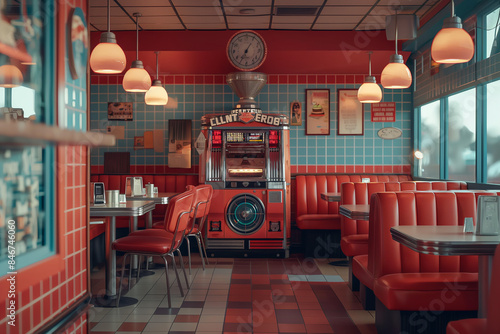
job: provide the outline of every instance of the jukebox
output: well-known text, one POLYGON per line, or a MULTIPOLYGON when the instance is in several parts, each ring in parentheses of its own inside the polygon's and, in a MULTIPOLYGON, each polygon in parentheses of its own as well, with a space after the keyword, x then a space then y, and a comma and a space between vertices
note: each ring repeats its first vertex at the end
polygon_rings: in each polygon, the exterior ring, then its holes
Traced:
POLYGON ((200 183, 212 184, 214 191, 213 199, 207 222, 206 246, 209 256, 246 256, 250 257, 265 256, 287 257, 290 231, 290 173, 289 150, 289 129, 287 116, 278 114, 265 114, 256 106, 254 98, 266 82, 266 74, 249 72, 230 73, 227 78, 228 83, 240 97, 239 104, 228 114, 219 114, 205 115, 202 119, 202 131, 206 144, 200 159, 200 183))

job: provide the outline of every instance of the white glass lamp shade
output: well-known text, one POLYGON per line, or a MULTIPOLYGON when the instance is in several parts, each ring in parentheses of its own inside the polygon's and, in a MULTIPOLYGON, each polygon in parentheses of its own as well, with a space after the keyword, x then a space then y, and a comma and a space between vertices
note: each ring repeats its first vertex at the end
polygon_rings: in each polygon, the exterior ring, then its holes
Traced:
POLYGON ((474 44, 471 37, 462 27, 460 18, 456 17, 452 17, 445 20, 443 27, 434 38, 431 48, 431 55, 433 60, 438 63, 449 63, 447 64, 464 63, 470 61, 474 54, 474 44))
POLYGON ((115 35, 112 33, 103 33, 101 36, 101 41, 93 50, 90 57, 90 67, 95 73, 110 74, 122 73, 126 66, 126 57, 124 52, 116 42, 115 35))
POLYGON ((23 75, 21 71, 14 65, 4 65, 0 66, 0 87, 7 88, 11 88, 20 86, 23 82, 23 75))
POLYGON ((148 105, 166 105, 168 101, 168 94, 164 87, 162 85, 160 80, 154 80, 152 85, 145 95, 145 103, 148 105))
POLYGON ((358 90, 358 100, 362 103, 377 103, 381 101, 382 97, 382 92, 380 86, 376 82, 375 77, 371 76, 367 76, 364 83, 360 87, 358 90))
POLYGON ((396 54, 391 56, 390 62, 383 70, 381 74, 381 83, 384 88, 393 89, 401 89, 410 87, 412 80, 412 76, 410 71, 408 67, 404 64, 403 59, 401 55, 396 54))
POLYGON ((144 69, 141 61, 135 60, 132 64, 131 68, 126 72, 124 76, 122 85, 125 91, 130 92, 146 92, 150 89, 151 85, 151 78, 148 72, 144 69))

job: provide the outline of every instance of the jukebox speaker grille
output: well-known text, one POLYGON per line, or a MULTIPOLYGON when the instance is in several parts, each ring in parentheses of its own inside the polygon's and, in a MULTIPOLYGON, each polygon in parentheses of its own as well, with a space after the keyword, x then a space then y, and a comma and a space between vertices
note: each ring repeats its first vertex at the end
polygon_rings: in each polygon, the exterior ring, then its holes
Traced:
POLYGON ((265 220, 265 209, 261 200, 256 196, 249 194, 241 194, 234 197, 229 204, 226 213, 226 220, 230 228, 236 233, 244 235, 248 235, 257 231, 263 224, 265 220))

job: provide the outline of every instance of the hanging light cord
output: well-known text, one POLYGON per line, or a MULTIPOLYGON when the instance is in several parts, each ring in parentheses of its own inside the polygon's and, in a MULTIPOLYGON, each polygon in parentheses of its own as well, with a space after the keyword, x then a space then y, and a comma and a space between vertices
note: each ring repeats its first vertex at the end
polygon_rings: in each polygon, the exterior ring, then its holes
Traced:
POLYGON ((395 50, 395 54, 398 55, 398 25, 397 12, 397 8, 395 11, 395 50))
POLYGON ((136 20, 136 60, 138 60, 139 59, 138 54, 138 49, 139 45, 138 40, 139 39, 138 32, 138 22, 140 14, 139 16, 138 12, 136 16, 135 14, 136 20))
POLYGON ((110 0, 107 0, 107 31, 109 34, 110 30, 110 0))
POLYGON ((371 57, 372 51, 370 51, 368 52, 369 58, 369 75, 371 78, 371 57))
POLYGON ((451 16, 454 17, 455 15, 454 0, 451 0, 451 16))
POLYGON ((156 80, 158 80, 158 74, 159 70, 158 63, 159 51, 155 51, 156 57, 156 80))

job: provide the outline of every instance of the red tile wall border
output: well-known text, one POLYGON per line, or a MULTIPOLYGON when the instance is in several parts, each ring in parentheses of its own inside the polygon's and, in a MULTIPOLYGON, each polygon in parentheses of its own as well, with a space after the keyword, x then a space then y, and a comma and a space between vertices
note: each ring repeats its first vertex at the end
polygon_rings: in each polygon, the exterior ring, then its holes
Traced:
MULTIPOLYGON (((268 84, 315 84, 319 85, 326 84, 357 84, 361 85, 364 81, 364 75, 344 74, 331 74, 333 75, 317 74, 300 75, 294 74, 268 74, 268 84)), ((163 84, 174 84, 178 85, 187 84, 225 84, 225 75, 196 74, 198 75, 160 75, 159 78, 163 84)), ((92 73, 91 76, 91 84, 98 85, 112 85, 121 84, 124 74, 116 75, 103 75, 92 73)), ((378 82, 380 79, 378 76, 377 78, 378 82)))

